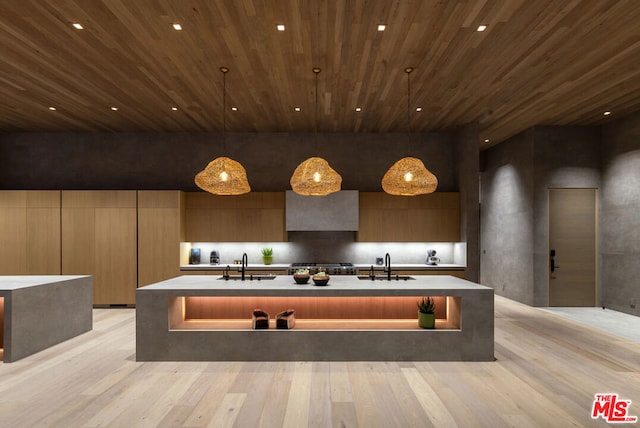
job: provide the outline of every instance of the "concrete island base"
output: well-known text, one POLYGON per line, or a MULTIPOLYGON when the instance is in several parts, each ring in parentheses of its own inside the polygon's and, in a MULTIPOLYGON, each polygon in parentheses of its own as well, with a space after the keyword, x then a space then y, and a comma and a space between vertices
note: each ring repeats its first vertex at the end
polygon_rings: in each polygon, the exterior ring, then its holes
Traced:
POLYGON ((91 276, 0 276, 0 346, 3 350, 3 362, 13 362, 88 331, 92 330, 92 308, 93 293, 91 276))
POLYGON ((197 276, 187 275, 158 283, 136 290, 136 360, 141 361, 407 361, 492 361, 494 357, 494 302, 493 289, 450 276, 426 276, 407 281, 362 281, 352 276, 332 277, 328 286, 297 285, 291 276, 280 276, 268 281, 224 281, 211 276, 197 276), (418 327, 416 301, 425 295, 436 299, 436 330, 426 330, 418 327), (273 316, 286 309, 296 309, 296 323, 292 330, 275 329, 273 316), (258 307, 271 314, 270 329, 252 330, 251 312, 258 307))

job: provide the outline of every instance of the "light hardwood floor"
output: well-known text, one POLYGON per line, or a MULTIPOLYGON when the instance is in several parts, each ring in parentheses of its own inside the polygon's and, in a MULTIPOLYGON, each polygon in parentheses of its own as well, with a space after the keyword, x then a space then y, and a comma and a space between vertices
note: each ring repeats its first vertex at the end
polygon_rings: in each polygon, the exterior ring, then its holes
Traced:
POLYGON ((629 414, 640 416, 640 344, 591 329, 540 310, 496 296, 495 362, 188 362, 140 363, 135 361, 135 311, 131 309, 94 309, 94 331, 14 363, 0 365, 0 427, 205 427, 431 427, 535 427, 608 426, 603 420, 591 420, 590 413, 594 394, 612 392, 632 401, 629 414))

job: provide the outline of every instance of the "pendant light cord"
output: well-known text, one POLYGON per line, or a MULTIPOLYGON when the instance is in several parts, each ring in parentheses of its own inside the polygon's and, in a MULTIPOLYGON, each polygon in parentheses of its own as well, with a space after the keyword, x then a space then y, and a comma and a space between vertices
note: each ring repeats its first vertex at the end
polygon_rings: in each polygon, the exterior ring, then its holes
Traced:
POLYGON ((230 70, 225 67, 221 67, 220 70, 223 74, 223 108, 222 106, 223 114, 223 150, 225 155, 227 154, 226 139, 226 73, 230 70))
POLYGON ((411 98, 410 81, 410 74, 413 70, 413 67, 408 67, 404 69, 407 74, 407 136, 408 141, 407 146, 407 155, 408 157, 411 153, 410 147, 411 143, 411 119, 410 115, 411 109, 411 103, 410 96, 411 98))
POLYGON ((317 131, 318 131, 318 112, 319 108, 318 95, 318 75, 322 69, 315 67, 312 69, 315 74, 315 110, 314 131, 314 135, 316 150, 316 154, 320 153, 319 152, 319 147, 317 131))
POLYGON ((413 70, 412 68, 408 68, 404 70, 407 74, 407 131, 409 135, 411 133, 410 122, 410 110, 411 112, 410 97, 411 94, 410 89, 410 74, 413 70))

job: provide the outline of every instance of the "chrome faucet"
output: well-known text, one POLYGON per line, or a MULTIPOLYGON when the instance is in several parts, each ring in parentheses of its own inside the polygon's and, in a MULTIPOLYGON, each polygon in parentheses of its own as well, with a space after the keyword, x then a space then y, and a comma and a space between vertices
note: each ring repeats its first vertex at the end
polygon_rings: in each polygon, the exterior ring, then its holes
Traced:
POLYGON ((245 275, 246 269, 248 265, 248 258, 247 253, 243 253, 242 258, 241 278, 242 281, 246 280, 245 279, 245 275))
POLYGON ((387 280, 390 281, 391 279, 391 261, 390 254, 388 253, 386 253, 385 258, 385 262, 384 271, 387 275, 387 280))

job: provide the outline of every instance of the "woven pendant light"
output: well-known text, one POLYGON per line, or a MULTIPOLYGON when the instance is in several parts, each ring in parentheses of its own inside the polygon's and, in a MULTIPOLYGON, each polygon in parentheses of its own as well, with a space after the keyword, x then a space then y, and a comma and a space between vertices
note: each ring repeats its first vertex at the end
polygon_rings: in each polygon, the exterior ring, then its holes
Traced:
MULTIPOLYGON (((195 184, 202 189, 210 193, 217 195, 239 195, 247 193, 251 190, 248 181, 245 169, 239 162, 227 157, 218 157, 209 163, 206 168, 198 173, 195 177, 195 184)), ((226 74, 229 70, 225 67, 221 67, 220 70, 223 74, 223 148, 226 153, 226 74)))
POLYGON ((250 192, 250 188, 244 167, 238 162, 227 157, 218 157, 209 163, 205 169, 198 173, 195 177, 195 182, 197 186, 204 190, 217 195, 238 195, 250 192))
POLYGON ((301 195, 310 196, 324 196, 340 190, 341 186, 342 178, 329 164, 325 159, 318 157, 311 157, 300 164, 295 170, 291 178, 290 183, 294 192, 301 195))
POLYGON ((382 180, 382 187, 385 192, 392 195, 409 196, 432 193, 436 190, 438 183, 437 178, 426 168, 421 160, 414 157, 405 157, 394 163, 385 174, 382 180))
MULTIPOLYGON (((413 157, 405 157, 395 162, 384 175, 382 181, 382 187, 385 192, 392 195, 409 196, 413 196, 431 193, 436 190, 438 183, 436 176, 428 170, 420 159, 413 157)), ((408 101, 407 104, 407 129, 410 134, 410 81, 409 76, 413 69, 409 67, 404 70, 407 74, 408 101)))
MULTIPOLYGON (((295 170, 290 180, 291 187, 294 192, 300 195, 307 196, 324 196, 341 190, 341 186, 342 178, 329 164, 326 160, 320 157, 311 157, 302 162, 295 170)), ((316 67, 312 69, 315 74, 315 124, 314 128, 315 132, 316 146, 317 144, 317 128, 318 106, 318 73, 322 70, 316 67)))

